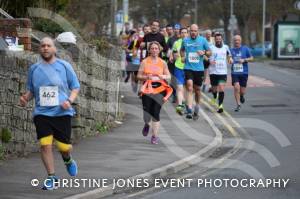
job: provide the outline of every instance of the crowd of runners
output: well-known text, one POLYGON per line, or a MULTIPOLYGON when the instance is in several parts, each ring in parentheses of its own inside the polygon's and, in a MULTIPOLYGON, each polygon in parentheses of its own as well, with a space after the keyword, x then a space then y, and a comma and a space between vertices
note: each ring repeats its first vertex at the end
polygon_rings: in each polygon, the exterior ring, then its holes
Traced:
POLYGON ((126 61, 127 61, 125 82, 128 82, 131 77, 133 91, 137 93, 141 97, 144 111, 144 127, 142 131, 143 135, 147 137, 151 125, 152 131, 151 143, 158 144, 158 138, 159 116, 161 107, 167 98, 170 97, 172 102, 176 104, 176 112, 180 115, 184 115, 188 119, 198 120, 201 98, 201 92, 209 91, 212 95, 210 103, 216 107, 218 113, 224 113, 224 107, 225 87, 227 82, 228 68, 230 68, 231 79, 234 90, 234 98, 236 102, 236 106, 234 110, 237 112, 241 110, 241 104, 245 103, 245 97, 248 78, 248 63, 253 60, 250 50, 246 45, 242 45, 242 39, 240 35, 235 35, 233 39, 234 46, 231 48, 225 44, 221 33, 209 30, 205 30, 202 37, 200 33, 198 25, 194 24, 188 27, 182 27, 180 24, 168 25, 162 28, 159 21, 155 20, 149 24, 145 25, 141 28, 135 28, 125 31, 128 33, 122 35, 123 47, 126 53, 126 61), (166 91, 171 87, 172 93, 166 94, 166 91), (151 84, 147 81, 151 79, 151 84))
MULTIPOLYGON (((222 113, 224 109, 223 103, 225 95, 225 87, 228 73, 227 68, 231 67, 231 76, 236 104, 235 111, 240 111, 242 102, 244 104, 248 77, 248 62, 253 60, 248 47, 241 44, 242 38, 238 35, 234 35, 234 48, 229 48, 224 42, 222 34, 206 30, 204 36, 199 35, 199 25, 193 24, 188 27, 183 27, 179 24, 160 27, 160 21, 154 20, 148 25, 132 30, 127 29, 122 33, 123 47, 126 52, 126 61, 127 61, 125 82, 131 81, 133 90, 142 99, 144 126, 142 132, 144 136, 148 135, 151 129, 152 134, 151 139, 151 144, 158 144, 158 138, 160 122, 160 111, 163 104, 170 99, 176 106, 175 111, 188 119, 198 120, 201 100, 201 91, 205 91, 209 87, 208 82, 210 82, 210 91, 212 95, 211 103, 216 106, 218 113, 222 113)), ((55 142, 70 176, 76 176, 78 172, 76 161, 71 157, 71 118, 75 112, 72 105, 79 92, 80 86, 79 81, 70 63, 56 57, 56 51, 55 42, 49 37, 41 39, 40 50, 41 59, 29 68, 26 91, 20 98, 20 105, 25 106, 32 99, 36 100, 33 114, 33 118, 41 148, 41 157, 48 175, 42 189, 50 190, 56 188, 55 184, 58 180, 55 174, 54 161, 52 145, 55 142)))

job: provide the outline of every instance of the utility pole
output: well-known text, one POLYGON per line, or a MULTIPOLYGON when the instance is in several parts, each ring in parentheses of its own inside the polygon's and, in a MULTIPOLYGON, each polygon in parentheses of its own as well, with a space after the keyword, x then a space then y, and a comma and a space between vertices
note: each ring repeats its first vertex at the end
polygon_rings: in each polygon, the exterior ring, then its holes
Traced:
POLYGON ((265 43, 264 45, 265 41, 265 22, 266 6, 266 0, 263 0, 263 11, 262 15, 263 14, 262 29, 262 57, 265 57, 265 43))
POLYGON ((195 13, 194 18, 194 23, 197 24, 198 24, 198 0, 194 0, 195 2, 195 11, 194 15, 195 13))
POLYGON ((128 22, 128 0, 123 0, 123 5, 124 19, 124 23, 128 22))
POLYGON ((117 0, 111 0, 111 34, 113 37, 116 36, 116 20, 117 8, 118 4, 117 6, 117 0))
POLYGON ((160 12, 159 14, 160 5, 159 0, 156 0, 156 19, 159 19, 159 16, 160 12))
MULTIPOLYGON (((233 12, 234 6, 233 8, 234 4, 234 0, 231 0, 230 3, 230 18, 232 21, 233 17, 233 12)), ((231 37, 230 42, 231 40, 230 44, 231 42, 231 47, 233 47, 233 42, 234 30, 235 29, 231 28, 230 33, 231 37)))

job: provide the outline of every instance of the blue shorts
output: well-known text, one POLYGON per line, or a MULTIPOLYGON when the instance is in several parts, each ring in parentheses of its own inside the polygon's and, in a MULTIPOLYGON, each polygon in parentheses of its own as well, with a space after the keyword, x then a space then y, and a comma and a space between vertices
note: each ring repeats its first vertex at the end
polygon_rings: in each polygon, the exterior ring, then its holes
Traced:
POLYGON ((232 84, 234 87, 234 84, 238 82, 241 87, 247 87, 248 75, 249 74, 233 74, 231 75, 232 79, 232 84))
POLYGON ((180 69, 176 67, 174 69, 174 75, 176 79, 177 85, 184 85, 185 81, 185 79, 184 70, 182 69, 180 69))

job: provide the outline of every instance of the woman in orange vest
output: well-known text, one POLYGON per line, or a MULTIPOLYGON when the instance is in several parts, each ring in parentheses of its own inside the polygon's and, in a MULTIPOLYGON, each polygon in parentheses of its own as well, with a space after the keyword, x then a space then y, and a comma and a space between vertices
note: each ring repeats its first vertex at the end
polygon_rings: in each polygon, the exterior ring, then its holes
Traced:
POLYGON ((143 109, 143 115, 145 124, 142 132, 144 136, 147 136, 149 132, 151 119, 152 121, 152 131, 151 144, 158 144, 158 133, 160 122, 160 112, 162 104, 167 101, 172 93, 172 88, 168 86, 166 80, 169 80, 171 77, 168 67, 165 61, 160 58, 159 55, 162 48, 158 42, 154 41, 149 44, 148 48, 149 56, 142 61, 137 77, 139 80, 144 82, 141 90, 143 109))

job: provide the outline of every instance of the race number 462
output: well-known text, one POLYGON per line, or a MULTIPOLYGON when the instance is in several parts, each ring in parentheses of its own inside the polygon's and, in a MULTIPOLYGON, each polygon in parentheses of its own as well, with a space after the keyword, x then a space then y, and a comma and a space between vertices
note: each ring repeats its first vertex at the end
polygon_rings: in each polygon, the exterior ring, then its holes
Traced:
POLYGON ((44 87, 40 87, 39 91, 40 101, 40 106, 57 106, 59 105, 58 88, 57 86, 46 86, 44 87))

